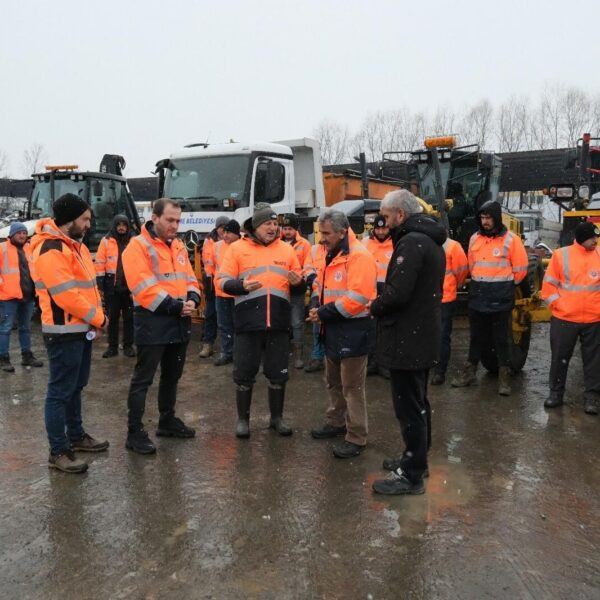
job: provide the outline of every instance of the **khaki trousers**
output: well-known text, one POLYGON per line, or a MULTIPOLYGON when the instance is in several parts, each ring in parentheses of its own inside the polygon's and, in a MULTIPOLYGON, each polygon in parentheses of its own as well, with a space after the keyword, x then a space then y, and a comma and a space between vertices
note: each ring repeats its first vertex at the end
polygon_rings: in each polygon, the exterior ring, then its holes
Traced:
POLYGON ((345 440, 361 446, 366 445, 368 429, 368 423, 366 401, 366 377, 367 355, 358 357, 345 358, 335 362, 329 358, 326 359, 326 381, 329 394, 329 405, 326 411, 326 423, 336 427, 346 426, 347 431, 345 440))

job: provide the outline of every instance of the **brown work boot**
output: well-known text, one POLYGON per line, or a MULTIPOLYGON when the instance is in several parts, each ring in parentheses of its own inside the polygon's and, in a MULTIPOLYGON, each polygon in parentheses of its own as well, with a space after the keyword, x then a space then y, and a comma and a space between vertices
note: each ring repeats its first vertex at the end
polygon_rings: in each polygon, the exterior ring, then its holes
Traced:
POLYGON ((304 363, 302 357, 303 348, 302 344, 293 344, 293 360, 294 368, 299 369, 304 369, 304 363))
POLYGON ((498 395, 509 396, 511 393, 511 374, 510 367, 503 366, 505 367, 499 367, 498 382, 498 395))
POLYGON ((72 450, 68 450, 55 455, 50 453, 48 464, 49 468, 54 468, 63 472, 70 473, 84 473, 88 468, 88 464, 83 460, 76 458, 72 450))
POLYGON ((467 362, 464 367, 463 370, 456 375, 451 382, 451 387, 464 387, 476 384, 477 383, 476 374, 476 366, 471 363, 467 362))
POLYGON ((81 439, 75 441, 71 441, 71 448, 73 451, 96 452, 101 452, 106 450, 109 446, 109 441, 99 441, 95 439, 89 434, 85 433, 81 439))
POLYGON ((203 343, 199 354, 200 358, 206 358, 210 357, 213 353, 213 345, 210 343, 203 343))

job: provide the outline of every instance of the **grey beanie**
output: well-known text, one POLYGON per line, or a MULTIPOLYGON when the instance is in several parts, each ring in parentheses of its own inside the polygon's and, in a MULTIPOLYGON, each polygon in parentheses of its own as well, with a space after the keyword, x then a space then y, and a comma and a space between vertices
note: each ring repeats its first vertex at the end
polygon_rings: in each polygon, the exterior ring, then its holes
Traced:
POLYGON ((8 236, 9 238, 21 231, 25 231, 27 233, 27 229, 25 225, 20 222, 16 221, 12 223, 11 223, 8 236))
POLYGON ((254 212, 252 218, 252 227, 255 229, 259 227, 262 224, 270 220, 277 220, 277 215, 269 204, 260 202, 262 203, 256 203, 254 212))
POLYGON ((215 222, 215 229, 217 229, 221 227, 224 227, 230 220, 228 217, 224 216, 218 216, 215 222))

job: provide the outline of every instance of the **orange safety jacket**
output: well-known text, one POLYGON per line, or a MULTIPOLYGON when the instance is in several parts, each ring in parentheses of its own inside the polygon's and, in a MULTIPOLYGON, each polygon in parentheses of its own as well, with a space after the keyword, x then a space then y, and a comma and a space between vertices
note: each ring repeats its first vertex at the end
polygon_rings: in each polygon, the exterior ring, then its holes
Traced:
POLYGON ((236 331, 288 330, 290 326, 291 309, 290 300, 290 288, 288 277, 290 270, 301 276, 301 269, 296 253, 291 245, 278 238, 268 245, 264 245, 251 234, 231 244, 224 257, 221 269, 216 275, 217 282, 216 287, 235 296, 234 322, 236 331), (249 277, 262 283, 262 287, 249 293, 243 289, 243 280, 249 277))
POLYGON ((214 250, 216 242, 210 235, 203 241, 202 252, 202 262, 206 276, 210 277, 214 277, 216 272, 215 265, 215 261, 214 250))
POLYGON ((382 242, 377 239, 374 235, 368 237, 363 239, 362 242, 375 259, 377 268, 377 283, 381 286, 385 281, 389 262, 393 252, 393 241, 390 235, 382 242))
MULTIPOLYGON (((222 266, 223 260, 231 244, 227 244, 224 240, 220 240, 214 244, 214 254, 215 272, 220 272, 222 266)), ((221 297, 230 298, 234 297, 230 294, 228 294, 223 291, 220 286, 215 286, 215 295, 221 297)))
POLYGON ((553 316, 559 319, 579 323, 591 323, 600 321, 600 254, 598 250, 589 251, 575 241, 571 246, 560 248, 554 252, 545 273, 542 288, 541 295, 546 304, 550 307, 553 316))
POLYGON ((527 276, 528 262, 528 257, 521 238, 508 230, 502 234, 491 237, 477 232, 473 234, 470 240, 468 250, 468 263, 471 276, 471 283, 469 287, 469 307, 477 311, 485 313, 491 313, 511 310, 514 305, 514 288, 527 276))
MULTIPOLYGON (((23 296, 21 287, 18 248, 8 239, 0 245, 0 301, 17 299, 21 300, 23 296)), ((34 281, 32 259, 33 257, 30 244, 26 243, 23 247, 24 252, 27 259, 32 280, 34 281)))
MULTIPOLYGON (((377 295, 377 268, 374 257, 370 253, 356 238, 353 231, 349 228, 347 237, 342 241, 340 251, 327 263, 327 255, 317 270, 317 275, 313 284, 318 300, 318 315, 322 325, 320 332, 324 335, 326 355, 333 360, 366 355, 368 351, 371 322, 367 306, 377 295)), ((313 295, 311 305, 315 304, 313 295)))
POLYGON ((32 238, 31 247, 33 253, 34 279, 42 315, 42 333, 51 335, 84 334, 92 327, 99 328, 105 323, 105 317, 96 283, 94 264, 88 248, 83 244, 65 235, 51 218, 43 218, 35 226, 36 235, 32 238))
POLYGON ((445 276, 443 286, 443 294, 442 303, 448 303, 457 299, 457 290, 463 286, 468 274, 468 262, 467 257, 460 243, 454 240, 447 238, 443 245, 446 257, 446 263, 445 276))
MULTIPOLYGON (((297 255, 300 266, 304 273, 304 270, 306 263, 309 258, 311 251, 311 246, 310 242, 299 234, 297 234, 293 242, 288 242, 293 248, 297 255)), ((285 242, 285 240, 281 239, 285 242)))
POLYGON ((189 293, 195 293, 200 297, 198 282, 189 260, 187 251, 182 241, 176 238, 169 244, 150 234, 146 222, 140 234, 132 239, 123 253, 122 260, 125 277, 132 294, 134 306, 138 306, 155 313, 161 304, 165 303, 160 312, 169 313, 175 309, 175 305, 168 306, 171 301, 186 301, 189 293))
POLYGON ((94 260, 97 277, 103 277, 107 275, 115 275, 116 273, 118 260, 118 245, 116 239, 113 237, 102 237, 94 260))

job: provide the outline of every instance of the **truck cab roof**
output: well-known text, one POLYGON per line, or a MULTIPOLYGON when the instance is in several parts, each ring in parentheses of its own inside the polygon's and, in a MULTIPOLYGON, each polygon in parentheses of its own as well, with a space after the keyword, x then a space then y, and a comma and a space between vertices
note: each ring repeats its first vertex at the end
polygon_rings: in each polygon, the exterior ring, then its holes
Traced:
POLYGON ((265 142, 251 143, 239 143, 214 144, 204 145, 205 144, 190 145, 174 152, 170 156, 171 159, 181 159, 203 157, 262 153, 284 157, 292 159, 293 157, 290 147, 281 144, 265 142))

